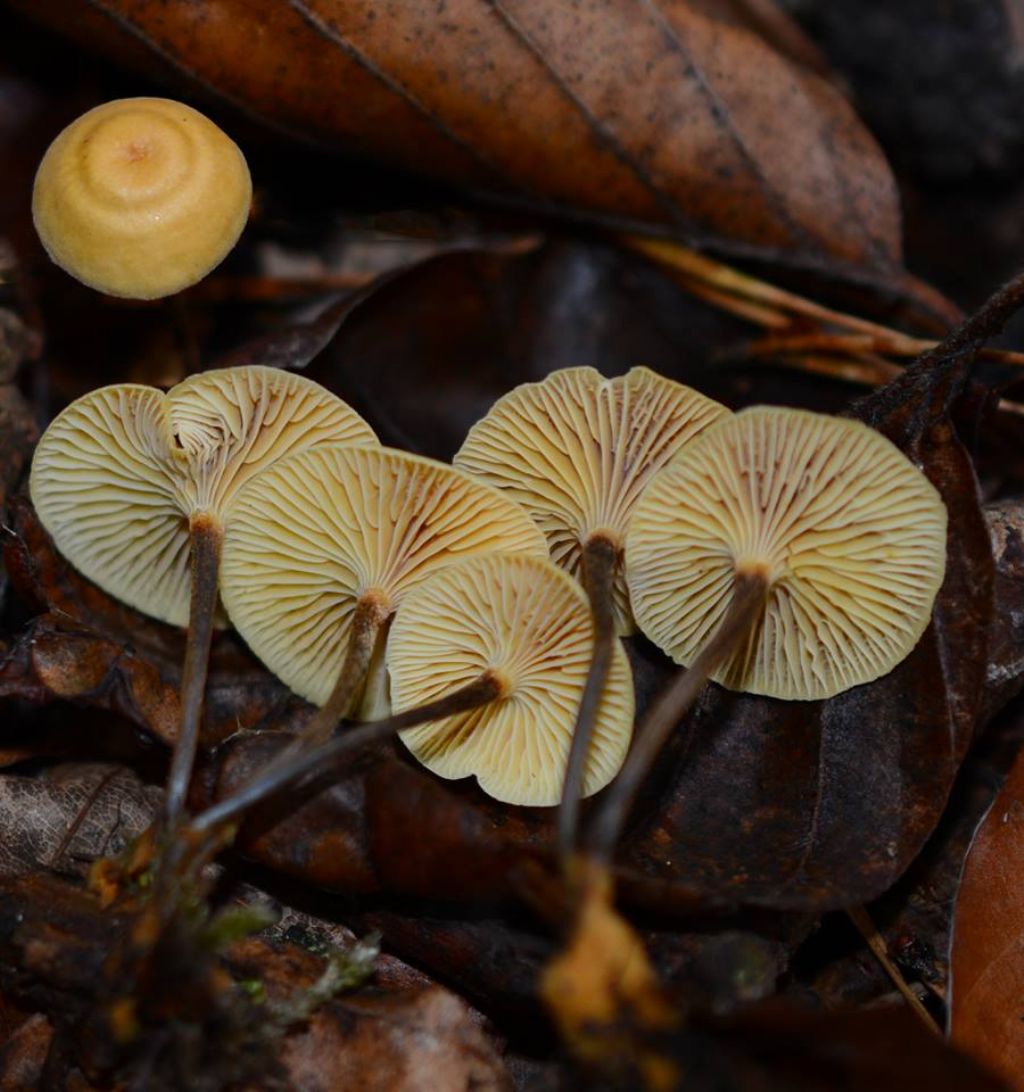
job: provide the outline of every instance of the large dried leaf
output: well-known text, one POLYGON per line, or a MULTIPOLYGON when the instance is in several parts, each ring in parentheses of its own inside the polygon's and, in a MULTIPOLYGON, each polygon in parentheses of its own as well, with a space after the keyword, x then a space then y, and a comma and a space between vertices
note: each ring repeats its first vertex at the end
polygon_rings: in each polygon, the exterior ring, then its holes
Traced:
POLYGON ((140 41, 152 58, 284 131, 476 188, 486 188, 508 201, 550 205, 600 217, 656 223, 691 240, 811 265, 882 272, 900 264, 899 209, 893 181, 880 151, 835 88, 800 65, 789 62, 739 21, 691 0, 601 0, 553 7, 542 0, 457 0, 440 8, 434 2, 354 3, 344 0, 220 0, 198 6, 188 0, 95 0, 90 11, 66 0, 25 3, 25 8, 100 48, 140 60, 140 41))
POLYGON ((1024 886, 1020 880, 1024 871, 1024 755, 1017 760, 1003 787, 977 831, 966 861, 956 905, 951 953, 951 976, 950 1031, 954 1041, 1000 1073, 1017 1089, 1024 1089, 1024 1008, 1024 886))

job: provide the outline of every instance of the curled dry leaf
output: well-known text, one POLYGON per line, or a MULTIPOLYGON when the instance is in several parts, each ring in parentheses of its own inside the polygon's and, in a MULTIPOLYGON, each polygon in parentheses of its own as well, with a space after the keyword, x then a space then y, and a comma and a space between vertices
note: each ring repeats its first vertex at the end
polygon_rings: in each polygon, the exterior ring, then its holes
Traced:
POLYGON ((332 0, 225 0, 200 8, 186 0, 97 0, 86 14, 67 0, 27 5, 25 9, 97 48, 151 69, 155 61, 285 132, 438 176, 466 188, 491 190, 506 201, 541 204, 601 218, 655 223, 692 241, 818 267, 884 274, 900 265, 900 218, 894 182, 882 154, 837 89, 799 64, 790 63, 738 20, 722 20, 702 2, 623 4, 608 0, 554 10, 542 0, 463 0, 441 13, 432 1, 369 6, 332 0), (323 93, 344 86, 345 96, 323 93))
POLYGON ((1021 884, 1021 871, 1024 867, 1024 755, 1018 758, 1003 787, 977 831, 967 857, 956 902, 950 964, 951 980, 950 1031, 953 1041, 1005 1077, 1014 1089, 1024 1089, 1024 1023, 1021 1016, 1024 993, 1024 889, 1021 884))

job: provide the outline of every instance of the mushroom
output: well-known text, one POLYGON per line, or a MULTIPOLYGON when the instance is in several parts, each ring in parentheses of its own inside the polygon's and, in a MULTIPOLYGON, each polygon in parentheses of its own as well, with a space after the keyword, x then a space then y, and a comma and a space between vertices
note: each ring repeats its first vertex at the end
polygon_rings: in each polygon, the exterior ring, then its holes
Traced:
MULTIPOLYGON (((551 805, 557 803, 579 693, 585 680, 593 622, 577 583, 546 559, 529 553, 486 553, 451 562, 412 587, 398 608, 387 645, 387 660, 392 679, 395 712, 385 719, 359 725, 316 747, 287 750, 244 786, 195 818, 191 829, 202 837, 214 836, 267 797, 361 748, 397 733, 418 760, 442 777, 457 778, 475 773, 484 792, 515 804, 551 805)), ((624 760, 631 736, 634 705, 632 683, 625 653, 618 647, 586 771, 585 792, 596 792, 612 779, 624 760)))
POLYGON ((306 748, 326 738, 339 720, 351 714, 363 690, 380 690, 367 676, 375 649, 403 596, 435 570, 469 554, 504 551, 546 556, 543 538, 526 513, 505 495, 439 462, 390 449, 372 449, 326 444, 279 462, 252 480, 238 497, 226 539, 222 598, 233 623, 258 657, 294 691, 320 707, 298 744, 306 748))
POLYGON ((151 300, 174 293, 199 281, 225 257, 238 240, 247 220, 252 196, 251 180, 242 152, 220 128, 190 106, 164 98, 129 98, 107 102, 85 113, 61 132, 46 151, 35 178, 32 205, 35 227, 51 259, 78 280, 108 295, 151 300))
POLYGON ((591 669, 580 707, 567 769, 559 825, 559 843, 566 859, 575 841, 583 774, 593 723, 612 655, 615 634, 626 635, 636 630, 620 560, 633 508, 648 480, 712 423, 729 414, 728 409, 697 392, 642 368, 634 368, 625 375, 607 380, 591 367, 573 367, 554 372, 541 382, 521 385, 499 400, 471 430, 454 461, 458 467, 506 491, 529 512, 546 537, 553 561, 584 582, 595 620, 591 669))
POLYGON ((775 407, 753 407, 714 425, 650 483, 635 510, 626 544, 626 572, 634 611, 642 630, 677 662, 689 666, 658 700, 638 733, 638 742, 595 823, 593 843, 607 857, 637 789, 665 739, 710 677, 730 688, 788 700, 821 700, 887 674, 910 653, 926 628, 945 571, 947 514, 941 497, 922 472, 884 436, 858 421, 775 407))
MULTIPOLYGON (((423 706, 489 675, 496 682, 493 697, 485 704, 401 733, 399 737, 420 762, 441 777, 454 779, 475 775, 483 791, 496 799, 517 805, 550 806, 558 803, 579 701, 588 671, 593 624, 587 601, 575 581, 548 561, 525 555, 487 554, 448 566, 412 591, 399 608, 388 642, 387 661, 395 713, 423 706)), ((622 645, 616 646, 585 767, 583 795, 593 794, 610 782, 622 765, 631 737, 634 706, 631 673, 622 645)))
POLYGON ((181 721, 168 788, 166 815, 173 822, 182 808, 197 744, 210 643, 215 619, 221 550, 225 524, 229 525, 236 493, 254 474, 286 454, 329 441, 376 445, 374 432, 349 406, 314 382, 286 371, 255 366, 211 371, 187 379, 165 394, 154 388, 126 383, 97 389, 72 403, 49 426, 35 451, 30 480, 31 498, 42 522, 65 557, 88 578, 132 607, 173 625, 188 625, 182 684, 181 721))

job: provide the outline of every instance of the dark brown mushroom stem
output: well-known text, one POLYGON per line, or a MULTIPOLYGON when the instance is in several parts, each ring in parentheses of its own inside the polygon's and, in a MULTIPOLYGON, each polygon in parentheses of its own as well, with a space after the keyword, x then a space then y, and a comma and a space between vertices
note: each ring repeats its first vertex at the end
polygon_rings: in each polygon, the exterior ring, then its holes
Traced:
POLYGON ((666 740, 692 705, 709 677, 736 652, 760 620, 770 585, 767 572, 761 567, 736 572, 732 600, 721 623, 690 667, 679 672, 673 681, 661 694, 642 722, 632 751, 595 817, 588 835, 585 856, 602 867, 609 865, 622 829, 642 784, 666 740))
POLYGON ((488 669, 472 682, 434 701, 404 711, 383 720, 356 726, 316 747, 299 751, 289 747, 250 782, 230 796, 207 809, 192 821, 191 830, 198 833, 215 831, 240 818, 247 810, 315 772, 321 772, 339 759, 365 746, 375 743, 403 730, 471 710, 501 698, 506 693, 508 682, 499 671, 488 669))
POLYGON ((304 749, 317 746, 328 739, 339 722, 351 713, 366 680, 375 647, 391 612, 383 596, 374 589, 363 594, 358 600, 353 614, 348 645, 343 663, 333 689, 326 702, 312 718, 296 741, 295 749, 304 749))
POLYGON ((208 665, 217 600, 223 529, 219 519, 207 513, 198 513, 190 518, 190 546, 191 590, 189 616, 180 698, 181 711, 178 735, 175 744, 168 781, 164 812, 169 828, 176 824, 184 807, 200 736, 200 726, 208 669, 208 665))
POLYGON ((558 846, 563 863, 568 864, 576 844, 586 764, 595 725, 614 653, 615 631, 613 605, 613 588, 621 553, 620 545, 605 533, 595 533, 588 538, 583 547, 582 560, 584 584, 589 600, 594 625, 592 656, 575 724, 567 762, 558 817, 558 846))

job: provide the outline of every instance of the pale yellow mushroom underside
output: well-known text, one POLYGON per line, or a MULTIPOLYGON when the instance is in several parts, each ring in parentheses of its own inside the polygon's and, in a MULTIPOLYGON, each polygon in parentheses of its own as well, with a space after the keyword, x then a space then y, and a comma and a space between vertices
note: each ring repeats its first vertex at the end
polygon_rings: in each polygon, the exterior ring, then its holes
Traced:
MULTIPOLYGON (((507 682, 507 696, 474 710, 402 732, 401 739, 421 763, 444 778, 476 777, 482 789, 495 799, 518 805, 551 806, 559 803, 571 737, 591 657, 592 619, 585 596, 569 576, 548 561, 523 556, 493 555, 471 558, 432 576, 407 597, 397 613, 387 651, 395 712, 423 704, 461 688, 491 668, 507 682)), ((629 664, 618 641, 598 715, 584 779, 584 795, 593 794, 610 782, 625 760, 632 732, 634 701, 629 664)))
POLYGON ((743 649, 714 678, 730 688, 787 699, 822 699, 887 674, 912 650, 926 628, 945 572, 947 515, 940 496, 921 471, 881 434, 858 422, 801 411, 764 407, 747 410, 713 426, 650 484, 635 511, 626 547, 627 576, 635 613, 642 630, 677 662, 689 665, 722 620, 730 601, 736 570, 762 567, 772 582, 762 618, 743 649))
POLYGON ((155 388, 131 384, 108 386, 89 393, 68 406, 47 429, 34 454, 30 484, 33 504, 60 552, 82 573, 112 595, 143 612, 176 625, 187 624, 190 594, 189 517, 204 511, 224 521, 236 491, 254 474, 286 454, 328 441, 377 445, 375 433, 353 409, 316 383, 292 373, 262 366, 210 371, 185 380, 165 394, 155 388))
POLYGON ((360 597, 372 593, 389 611, 397 608, 405 595, 429 574, 461 557, 499 550, 546 556, 543 538, 525 512, 503 494, 441 463, 393 450, 325 445, 282 461, 252 481, 238 496, 226 535, 221 596, 233 623, 259 658, 292 689, 318 706, 326 702, 340 669, 349 640, 352 614, 360 597))
MULTIPOLYGON (((634 368, 623 376, 607 379, 590 366, 558 370, 540 382, 521 385, 497 401, 487 415, 472 428, 454 461, 457 466, 508 492, 530 513, 546 537, 553 561, 581 580, 581 546, 593 532, 606 531, 618 545, 623 543, 633 508, 648 480, 712 422, 730 413, 725 407, 687 387, 660 376, 646 368, 634 368)), ((621 571, 614 584, 615 624, 620 636, 635 632, 626 585, 621 571)))

